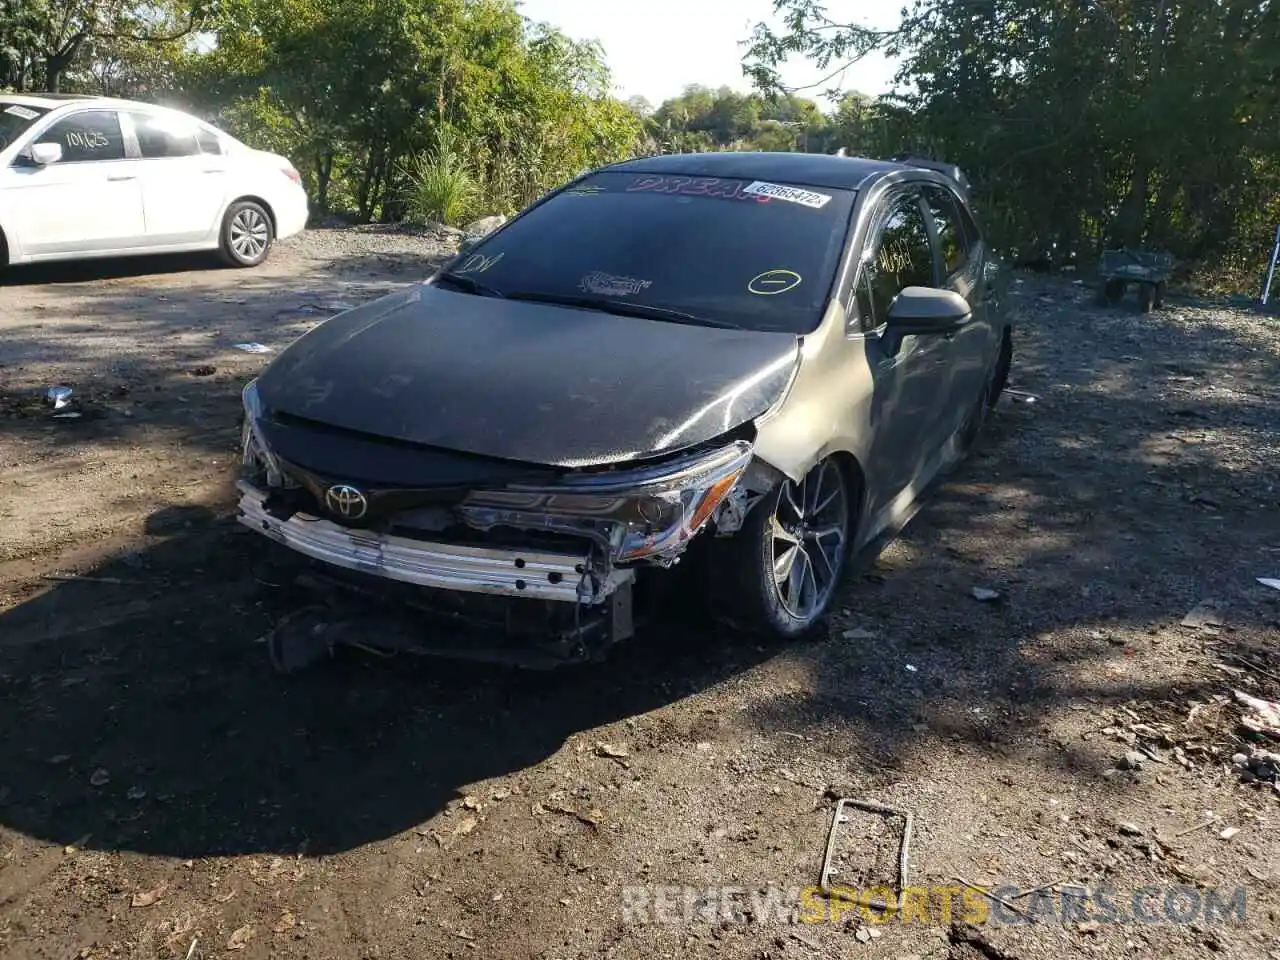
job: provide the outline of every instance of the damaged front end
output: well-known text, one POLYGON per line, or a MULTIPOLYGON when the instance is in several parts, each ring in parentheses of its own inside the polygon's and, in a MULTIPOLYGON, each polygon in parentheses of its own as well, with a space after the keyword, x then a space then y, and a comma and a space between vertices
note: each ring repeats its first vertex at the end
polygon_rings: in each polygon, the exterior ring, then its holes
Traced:
POLYGON ((254 382, 244 390, 243 471, 238 516, 241 523, 333 569, 364 581, 399 582, 418 605, 448 614, 452 620, 501 628, 507 654, 477 648, 475 631, 465 640, 424 637, 395 645, 420 652, 520 662, 590 660, 633 633, 633 591, 641 570, 674 566, 695 536, 709 527, 725 535, 738 529, 754 495, 773 483, 753 461, 750 438, 734 435, 654 464, 628 468, 570 470, 478 463, 476 458, 439 451, 397 450, 402 462, 416 457, 414 464, 380 480, 370 454, 382 443, 378 438, 341 436, 319 424, 282 423, 263 409, 254 382), (439 458, 438 483, 420 467, 426 456, 439 458), (324 455, 313 460, 307 452, 323 448, 324 455))

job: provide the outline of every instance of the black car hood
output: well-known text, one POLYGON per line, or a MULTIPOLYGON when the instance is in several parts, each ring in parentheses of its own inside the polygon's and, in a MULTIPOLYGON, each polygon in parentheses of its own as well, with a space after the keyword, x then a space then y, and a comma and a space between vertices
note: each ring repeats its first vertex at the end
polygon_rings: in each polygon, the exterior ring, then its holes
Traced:
POLYGON ((418 285, 330 319, 295 342, 263 371, 257 385, 266 410, 370 435, 483 456, 562 467, 600 465, 672 452, 713 438, 765 412, 779 400, 790 382, 798 357, 798 337, 786 333, 731 330, 612 315, 596 311, 465 294, 427 285, 418 285))

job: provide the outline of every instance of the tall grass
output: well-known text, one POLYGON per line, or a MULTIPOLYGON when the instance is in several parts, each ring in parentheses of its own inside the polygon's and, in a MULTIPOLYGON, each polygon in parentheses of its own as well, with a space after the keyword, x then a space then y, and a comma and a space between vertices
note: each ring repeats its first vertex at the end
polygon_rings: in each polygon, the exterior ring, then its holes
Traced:
POLYGON ((459 226, 476 210, 480 197, 480 188, 467 160, 459 148, 453 131, 446 127, 437 128, 435 144, 424 153, 412 158, 406 166, 405 172, 408 183, 405 198, 407 211, 412 220, 437 222, 452 226, 459 226))

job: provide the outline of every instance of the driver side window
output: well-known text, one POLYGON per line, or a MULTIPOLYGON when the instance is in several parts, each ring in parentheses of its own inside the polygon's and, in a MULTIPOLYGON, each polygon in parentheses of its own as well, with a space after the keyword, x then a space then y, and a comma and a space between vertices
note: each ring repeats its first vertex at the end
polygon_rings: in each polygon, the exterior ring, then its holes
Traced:
POLYGON ((114 111, 91 110, 74 114, 55 123, 37 139, 39 143, 56 143, 62 147, 62 163, 76 163, 121 160, 126 156, 123 137, 118 116, 114 111))
POLYGON ((917 191, 911 190, 894 196, 889 202, 886 215, 877 237, 872 242, 872 257, 864 258, 857 284, 857 303, 860 326, 863 331, 875 330, 885 323, 892 304, 902 290, 910 286, 935 286, 933 249, 917 191))

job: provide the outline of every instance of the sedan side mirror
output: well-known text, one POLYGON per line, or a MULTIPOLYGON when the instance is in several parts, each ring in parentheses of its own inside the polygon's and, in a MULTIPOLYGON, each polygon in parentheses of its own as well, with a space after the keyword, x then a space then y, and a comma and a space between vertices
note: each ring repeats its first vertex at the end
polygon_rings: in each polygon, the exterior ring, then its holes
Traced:
POLYGON ((961 327, 971 319, 972 313, 968 302, 954 291, 922 287, 907 287, 900 292, 890 309, 887 318, 887 324, 890 330, 898 334, 925 335, 950 333, 961 327))
POLYGON ((62 147, 59 143, 48 142, 34 143, 30 150, 30 155, 34 164, 38 166, 45 166, 61 162, 63 155, 62 147))

